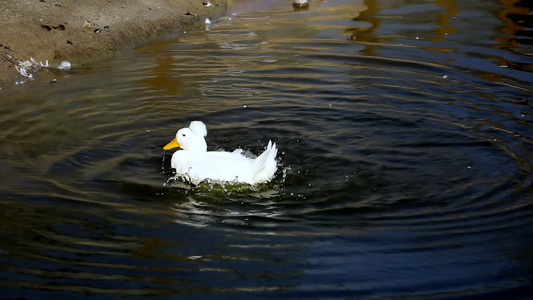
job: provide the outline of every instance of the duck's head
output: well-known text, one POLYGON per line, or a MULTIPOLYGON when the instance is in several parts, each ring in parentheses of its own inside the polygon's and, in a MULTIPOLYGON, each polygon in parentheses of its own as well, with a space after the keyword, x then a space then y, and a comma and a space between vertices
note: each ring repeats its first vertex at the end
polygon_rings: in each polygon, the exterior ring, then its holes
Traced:
POLYGON ((163 148, 164 150, 168 150, 179 147, 186 151, 205 152, 207 151, 207 145, 204 137, 207 136, 207 131, 206 127, 204 123, 200 121, 193 121, 188 128, 183 128, 179 130, 176 134, 175 138, 165 146, 163 148))

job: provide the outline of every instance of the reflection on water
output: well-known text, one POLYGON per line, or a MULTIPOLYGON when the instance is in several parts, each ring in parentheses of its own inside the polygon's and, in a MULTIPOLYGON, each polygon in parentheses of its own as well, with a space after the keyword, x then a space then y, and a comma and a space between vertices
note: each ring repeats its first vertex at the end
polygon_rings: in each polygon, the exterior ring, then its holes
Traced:
POLYGON ((39 82, 0 90, 0 165, 1 169, 0 286, 6 298, 78 297, 82 295, 164 297, 188 296, 202 299, 219 294, 232 298, 442 298, 524 298, 531 292, 532 190, 531 86, 532 44, 531 6, 523 1, 359 1, 334 0, 311 3, 310 10, 296 11, 277 0, 251 11, 243 4, 236 15, 230 14, 212 25, 152 41, 124 55, 76 71, 55 83, 39 82), (198 186, 171 180, 170 153, 161 149, 171 135, 196 118, 207 123, 209 150, 241 148, 259 154, 270 138, 279 145, 279 170, 272 182, 255 187, 202 184, 198 186))

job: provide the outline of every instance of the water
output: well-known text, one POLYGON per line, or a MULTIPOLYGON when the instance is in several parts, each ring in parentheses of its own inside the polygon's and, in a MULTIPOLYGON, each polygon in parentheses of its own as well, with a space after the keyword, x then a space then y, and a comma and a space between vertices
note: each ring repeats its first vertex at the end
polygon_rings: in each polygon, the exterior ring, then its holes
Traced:
POLYGON ((313 2, 308 11, 296 11, 282 3, 269 8, 227 16, 205 28, 175 33, 138 47, 118 57, 61 74, 54 85, 45 80, 0 90, 0 162, 2 187, 0 191, 0 287, 3 298, 142 296, 243 299, 280 297, 297 299, 316 298, 524 298, 533 295, 532 211, 532 45, 531 6, 521 3, 503 5, 496 1, 366 1, 329 0, 313 2), (161 150, 177 130, 196 118, 207 123, 209 150, 242 148, 257 155, 271 139, 279 144, 279 169, 273 182, 257 187, 194 186, 171 179, 170 152, 161 150))

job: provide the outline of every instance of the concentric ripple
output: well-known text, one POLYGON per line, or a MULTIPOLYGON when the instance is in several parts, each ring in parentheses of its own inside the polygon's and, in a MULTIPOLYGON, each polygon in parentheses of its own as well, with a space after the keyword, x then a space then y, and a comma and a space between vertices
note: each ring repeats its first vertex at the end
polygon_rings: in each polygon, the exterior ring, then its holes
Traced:
POLYGON ((1 91, 0 122, 0 165, 2 169, 0 244, 0 287, 5 297, 153 296, 205 298, 218 294, 232 298, 387 298, 520 297, 528 294, 531 283, 532 200, 531 71, 532 57, 509 47, 511 38, 527 44, 527 37, 510 35, 508 19, 498 19, 500 6, 435 3, 397 6, 336 0, 314 3, 306 12, 283 8, 230 15, 207 27, 166 37, 136 48, 133 52, 89 67, 51 85, 39 83, 1 91), (169 152, 161 149, 178 129, 197 119, 208 124, 208 149, 242 149, 259 154, 270 139, 279 144, 278 171, 271 182, 257 186, 202 183, 196 186, 172 177, 169 152))

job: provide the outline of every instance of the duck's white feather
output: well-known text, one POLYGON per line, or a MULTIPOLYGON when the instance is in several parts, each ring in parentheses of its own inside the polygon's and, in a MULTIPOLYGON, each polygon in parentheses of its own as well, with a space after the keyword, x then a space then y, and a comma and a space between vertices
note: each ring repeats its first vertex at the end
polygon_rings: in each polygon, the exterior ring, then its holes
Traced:
POLYGON ((193 121, 188 128, 184 128, 179 130, 176 135, 177 142, 182 149, 175 152, 172 157, 171 163, 171 167, 176 170, 176 174, 188 178, 191 182, 196 184, 206 179, 231 182, 239 182, 251 184, 268 181, 273 177, 277 169, 277 161, 276 163, 277 149, 276 144, 269 141, 267 148, 263 153, 256 158, 250 158, 243 156, 242 150, 238 149, 232 152, 216 151, 207 151, 207 146, 204 137, 208 134, 205 125, 200 121, 193 121))
POLYGON ((203 122, 199 121, 192 121, 190 124, 189 128, 194 134, 205 137, 207 136, 207 130, 206 126, 203 122))

